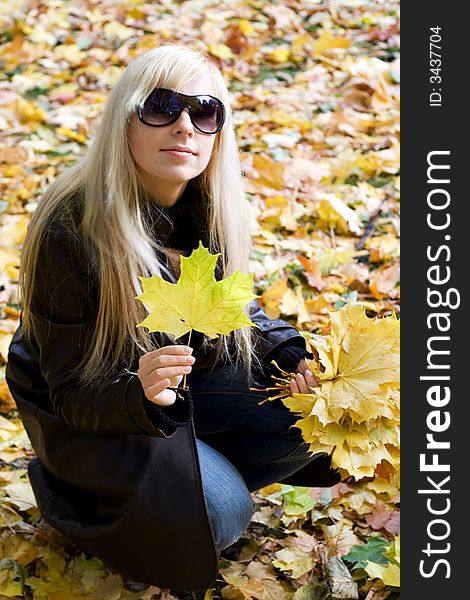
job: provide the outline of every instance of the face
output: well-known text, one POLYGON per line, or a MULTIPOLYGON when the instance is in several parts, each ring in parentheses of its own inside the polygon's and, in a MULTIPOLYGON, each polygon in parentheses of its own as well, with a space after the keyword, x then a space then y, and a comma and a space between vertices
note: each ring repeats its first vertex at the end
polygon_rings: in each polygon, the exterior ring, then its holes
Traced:
MULTIPOLYGON (((141 123, 135 113, 132 117, 129 130, 129 138, 131 150, 140 176, 145 189, 150 194, 154 201, 165 206, 172 206, 182 194, 188 181, 194 178, 204 171, 210 159, 216 136, 220 133, 212 134, 202 133, 195 129, 190 119, 187 106, 174 123, 160 127, 152 127, 141 123), (185 153, 182 157, 164 149, 182 145, 192 150, 193 154, 185 153)), ((183 87, 176 91, 189 95, 208 94, 218 97, 215 88, 208 74, 197 81, 183 87)))

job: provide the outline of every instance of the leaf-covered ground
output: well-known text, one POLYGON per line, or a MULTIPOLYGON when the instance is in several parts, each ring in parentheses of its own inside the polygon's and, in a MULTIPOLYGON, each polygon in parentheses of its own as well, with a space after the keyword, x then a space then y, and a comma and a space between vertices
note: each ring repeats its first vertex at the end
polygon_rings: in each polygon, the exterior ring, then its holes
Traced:
POLYGON ((221 69, 231 91, 248 197, 259 225, 253 262, 255 289, 271 318, 285 317, 308 336, 329 334, 329 312, 352 302, 364 306, 368 316, 386 317, 399 312, 399 1, 336 0, 228 1, 205 0, 145 2, 140 0, 40 1, 3 0, 0 4, 0 312, 0 479, 0 598, 47 600, 190 598, 321 600, 328 598, 398 599, 399 533, 399 491, 385 473, 356 482, 352 480, 329 489, 302 488, 276 484, 252 494, 257 506, 250 528, 233 550, 232 560, 222 560, 215 588, 194 595, 135 584, 104 568, 101 561, 70 545, 40 517, 27 478, 27 461, 34 455, 4 380, 8 346, 19 319, 17 282, 20 253, 28 222, 46 185, 83 153, 108 92, 129 60, 143 51, 163 43, 180 43, 208 51, 221 69))

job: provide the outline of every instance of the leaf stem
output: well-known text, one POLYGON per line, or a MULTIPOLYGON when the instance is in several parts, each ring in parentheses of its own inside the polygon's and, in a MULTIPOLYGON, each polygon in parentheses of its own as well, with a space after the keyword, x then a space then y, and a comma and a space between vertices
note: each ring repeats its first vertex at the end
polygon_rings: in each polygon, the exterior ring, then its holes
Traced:
MULTIPOLYGON (((189 346, 191 338, 192 330, 193 329, 190 329, 187 344, 189 346)), ((186 388, 186 373, 184 374, 183 383, 183 388, 186 388)))

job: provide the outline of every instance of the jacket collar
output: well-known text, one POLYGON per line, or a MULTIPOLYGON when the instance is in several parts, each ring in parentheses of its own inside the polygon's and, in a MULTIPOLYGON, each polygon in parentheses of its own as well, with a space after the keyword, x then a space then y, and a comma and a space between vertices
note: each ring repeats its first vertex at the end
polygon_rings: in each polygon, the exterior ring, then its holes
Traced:
POLYGON ((174 228, 174 221, 187 213, 187 218, 191 220, 197 228, 204 230, 206 226, 207 219, 206 215, 207 205, 203 200, 199 182, 195 179, 189 181, 182 195, 174 205, 170 207, 166 207, 159 205, 153 200, 149 198, 145 198, 146 208, 146 216, 148 217, 150 226, 154 235, 165 237, 171 234, 174 228))

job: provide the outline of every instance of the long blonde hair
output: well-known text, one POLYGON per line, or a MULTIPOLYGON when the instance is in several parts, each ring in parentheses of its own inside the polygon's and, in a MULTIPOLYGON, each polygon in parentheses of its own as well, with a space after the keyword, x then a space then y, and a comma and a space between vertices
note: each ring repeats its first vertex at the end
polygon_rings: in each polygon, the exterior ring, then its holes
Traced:
MULTIPOLYGON (((182 46, 165 45, 144 53, 130 63, 109 95, 94 137, 85 155, 72 166, 63 171, 45 191, 31 219, 22 252, 19 279, 23 334, 30 340, 32 329, 30 310, 37 259, 46 229, 53 215, 59 214, 74 237, 90 241, 95 250, 90 255, 90 268, 96 273, 99 286, 99 304, 95 330, 81 362, 75 369, 81 385, 90 385, 123 368, 123 355, 129 367, 138 356, 162 346, 175 343, 174 338, 165 334, 151 335, 142 327, 135 326, 147 316, 145 308, 135 297, 143 292, 138 275, 148 276, 165 272, 171 281, 175 281, 174 275, 157 256, 164 250, 148 229, 145 219, 144 192, 128 142, 128 126, 135 108, 144 101, 155 87, 176 89, 207 74, 212 77, 218 96, 226 106, 226 118, 223 128, 217 133, 211 157, 206 169, 198 177, 203 194, 209 199, 209 251, 220 252, 224 278, 238 270, 245 273, 249 272, 249 258, 252 250, 251 213, 244 192, 239 152, 236 140, 228 89, 221 73, 205 53, 182 46), (71 218, 77 201, 82 208, 79 220, 71 218)), ((260 364, 253 350, 252 327, 242 327, 228 336, 220 335, 215 346, 215 360, 229 357, 229 342, 232 338, 236 348, 235 361, 243 363, 250 381, 254 364, 260 364)))

